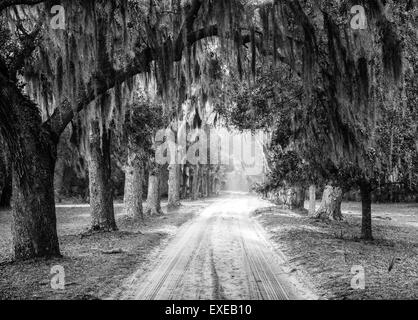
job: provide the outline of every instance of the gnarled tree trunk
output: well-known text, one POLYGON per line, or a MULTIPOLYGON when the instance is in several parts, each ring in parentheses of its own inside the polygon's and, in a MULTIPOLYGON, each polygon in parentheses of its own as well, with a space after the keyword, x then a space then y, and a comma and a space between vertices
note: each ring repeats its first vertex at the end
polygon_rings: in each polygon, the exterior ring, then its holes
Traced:
POLYGON ((331 185, 327 185, 324 190, 323 195, 322 201, 320 207, 316 213, 315 217, 322 219, 331 219, 339 221, 343 220, 341 209, 342 197, 342 192, 341 188, 332 186, 331 185))
POLYGON ((56 257, 60 256, 59 244, 57 234, 53 181, 54 177, 54 169, 56 158, 56 148, 59 137, 59 129, 54 134, 51 127, 43 127, 38 107, 25 96, 15 84, 15 79, 9 75, 3 62, 0 58, 0 133, 10 153, 12 168, 12 210, 13 218, 12 229, 14 253, 15 258, 19 260, 40 257, 56 257))
POLYGON ((314 216, 316 212, 316 187, 315 185, 311 185, 309 189, 309 214, 310 216, 314 216))
POLYGON ((110 130, 103 127, 101 133, 99 122, 96 120, 91 121, 90 136, 89 169, 90 202, 92 223, 91 227, 92 231, 113 231, 117 230, 115 219, 113 201, 113 188, 111 178, 110 130))
POLYGON ((160 215, 162 214, 161 205, 160 183, 161 175, 161 167, 155 163, 151 165, 149 172, 148 190, 146 206, 145 210, 145 214, 151 216, 160 215))
POLYGON ((175 208, 179 206, 180 206, 180 165, 176 164, 170 164, 169 167, 168 191, 168 208, 175 208))
POLYGON ((12 203, 13 221, 12 228, 14 251, 15 258, 19 260, 40 257, 49 257, 60 256, 59 244, 57 235, 55 206, 53 182, 54 178, 54 168, 56 157, 56 144, 46 130, 42 130, 40 126, 40 119, 37 108, 30 102, 24 98, 16 105, 19 109, 16 121, 16 139, 19 145, 19 151, 18 159, 13 159, 12 175, 13 185, 13 198, 12 203))
MULTIPOLYGON (((14 169, 13 172, 13 199, 12 203, 13 221, 12 229, 15 258, 19 260, 37 257, 47 257, 60 256, 59 246, 56 227, 56 218, 53 183, 53 160, 48 153, 39 152, 36 150, 26 150, 27 170, 26 174, 31 177, 27 179, 21 177, 21 173, 14 169)), ((27 149, 37 148, 34 146, 27 149)))
POLYGON ((124 169, 125 173, 124 203, 125 209, 126 214, 131 217, 135 219, 143 219, 143 209, 142 205, 143 191, 143 181, 144 171, 143 164, 136 154, 129 152, 128 157, 127 163, 124 169))

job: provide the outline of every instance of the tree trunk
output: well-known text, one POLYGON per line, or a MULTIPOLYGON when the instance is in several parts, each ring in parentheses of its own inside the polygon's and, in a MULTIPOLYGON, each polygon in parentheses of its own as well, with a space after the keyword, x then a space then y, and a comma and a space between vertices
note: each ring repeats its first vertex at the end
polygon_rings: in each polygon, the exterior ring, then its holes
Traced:
POLYGON ((63 159, 58 158, 56 162, 55 168, 54 179, 54 186, 55 198, 60 204, 62 201, 62 194, 64 178, 65 163, 63 159))
POLYGON ((315 217, 322 219, 331 219, 339 221, 343 220, 341 209, 342 197, 342 192, 341 188, 327 185, 323 193, 322 201, 320 207, 316 213, 315 217))
POLYGON ((304 188, 300 187, 290 187, 292 188, 287 188, 279 192, 279 198, 284 198, 281 200, 278 202, 282 202, 284 207, 289 209, 292 210, 304 209, 305 192, 304 188))
POLYGON ((125 169, 125 180, 124 197, 124 201, 125 211, 128 216, 137 219, 144 219, 143 212, 142 202, 143 196, 143 182, 144 170, 143 165, 141 160, 137 158, 136 154, 129 152, 127 164, 124 169, 125 169))
POLYGON ((291 205, 291 208, 294 209, 304 209, 305 197, 305 189, 302 187, 295 187, 291 189, 295 190, 294 191, 294 199, 291 205))
POLYGON ((202 187, 203 180, 202 169, 200 165, 197 165, 198 174, 197 175, 198 182, 197 187, 196 199, 200 198, 202 193, 203 188, 202 187))
POLYGON ((153 164, 150 169, 149 173, 148 190, 146 206, 145 213, 147 215, 154 216, 162 214, 161 205, 160 183, 161 175, 161 167, 157 164, 153 164))
POLYGON ((13 199, 12 203, 13 221, 12 229, 15 258, 19 260, 40 257, 49 257, 60 256, 59 246, 56 227, 56 218, 53 183, 53 162, 48 155, 39 153, 35 150, 31 150, 34 152, 27 152, 27 160, 31 160, 30 166, 28 162, 27 173, 31 181, 22 181, 20 174, 15 168, 13 171, 13 199))
POLYGON ((15 258, 19 260, 40 257, 56 257, 60 256, 59 244, 57 235, 53 180, 54 176, 54 167, 56 159, 56 146, 58 142, 58 137, 51 133, 50 128, 42 128, 42 122, 38 107, 25 96, 20 91, 5 72, 6 69, 0 58, 0 133, 10 152, 12 168, 12 210, 13 218, 12 229, 14 253, 15 258))
POLYGON ((12 193, 13 188, 12 187, 12 176, 8 169, 5 173, 4 181, 4 185, 2 186, 2 190, 0 190, 0 208, 3 207, 10 207, 11 203, 12 193))
MULTIPOLYGON (((208 146, 206 155, 208 160, 208 164, 204 165, 204 172, 205 178, 204 176, 205 184, 205 196, 210 198, 211 194, 211 174, 210 176, 211 170, 210 160, 211 156, 211 152, 210 148, 211 144, 211 133, 210 135, 211 128, 209 125, 205 125, 204 127, 206 138, 207 136, 207 146, 208 146)), ((214 152, 214 151, 215 150, 211 151, 214 152)))
POLYGON ((117 230, 115 219, 113 201, 113 188, 111 180, 110 130, 103 127, 101 133, 100 130, 99 123, 96 119, 91 122, 90 135, 89 175, 90 193, 90 202, 92 222, 92 231, 113 231, 117 230))
POLYGON ((175 208, 179 206, 180 206, 180 183, 179 179, 180 177, 179 172, 180 166, 176 164, 170 164, 169 169, 168 191, 168 208, 175 208))
POLYGON ((200 167, 201 172, 201 176, 202 192, 202 196, 205 197, 209 197, 210 195, 209 185, 210 173, 209 165, 201 165, 201 169, 200 167))
POLYGON ((371 196, 372 190, 371 185, 369 181, 364 181, 360 184, 360 188, 362 203, 362 239, 367 240, 373 240, 372 229, 372 221, 371 200, 371 196))
POLYGON ((209 164, 207 167, 207 178, 206 176, 207 182, 207 197, 210 197, 212 194, 213 190, 211 174, 211 169, 209 164))
POLYGON ((201 165, 199 165, 199 180, 200 178, 199 185, 199 191, 198 196, 200 197, 204 197, 205 193, 205 187, 204 182, 205 176, 204 167, 201 165))
POLYGON ((195 165, 196 166, 193 166, 192 178, 193 176, 192 185, 192 191, 191 193, 192 195, 191 199, 193 200, 197 200, 198 199, 199 187, 199 183, 200 181, 199 176, 200 174, 199 165, 195 165))
POLYGON ((221 183, 218 177, 216 177, 213 179, 212 186, 213 190, 213 194, 218 195, 220 194, 221 188, 221 183))
POLYGON ((54 193, 54 168, 56 157, 56 145, 48 134, 42 130, 37 122, 38 110, 31 102, 24 100, 19 106, 19 120, 17 120, 17 138, 21 152, 18 158, 13 159, 12 173, 13 193, 12 207, 13 219, 12 232, 15 258, 19 260, 40 257, 53 257, 60 256, 59 244, 57 235, 54 193))
POLYGON ((178 165, 177 170, 177 176, 176 181, 177 185, 176 187, 177 193, 177 197, 179 205, 181 205, 181 194, 180 196, 181 190, 181 182, 182 170, 182 166, 180 165, 178 165))
POLYGON ((309 214, 310 216, 314 216, 316 211, 316 187, 315 185, 311 185, 309 189, 309 214))
POLYGON ((185 165, 184 164, 181 176, 181 199, 187 199, 187 195, 188 177, 188 167, 185 165))

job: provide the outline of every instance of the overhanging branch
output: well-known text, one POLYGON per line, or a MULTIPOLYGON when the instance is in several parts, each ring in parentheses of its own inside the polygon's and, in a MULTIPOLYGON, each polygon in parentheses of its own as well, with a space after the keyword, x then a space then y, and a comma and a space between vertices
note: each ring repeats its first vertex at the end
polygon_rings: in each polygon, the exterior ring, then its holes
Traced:
MULTIPOLYGON (((66 102, 56 109, 54 113, 51 117, 44 125, 48 127, 58 138, 74 116, 74 112, 79 112, 87 106, 99 96, 105 93, 109 90, 141 73, 148 71, 151 62, 157 59, 158 51, 163 52, 162 48, 168 46, 168 42, 163 44, 160 48, 147 48, 141 51, 136 57, 132 64, 125 69, 106 76, 101 82, 100 87, 97 87, 97 81, 92 77, 87 89, 72 108, 68 108, 68 103, 66 102)), ((186 15, 184 22, 178 35, 174 42, 174 49, 173 62, 177 62, 181 60, 186 46, 191 46, 195 43, 204 39, 212 37, 219 36, 218 26, 214 25, 193 31, 193 26, 202 5, 202 0, 194 0, 191 5, 186 15), (184 32, 187 32, 187 42, 184 41, 184 32)), ((242 45, 252 42, 251 35, 238 36, 242 41, 242 45)), ((261 43, 261 41, 257 41, 256 45, 260 52, 265 55, 269 55, 273 52, 266 52, 261 43)), ((285 56, 279 55, 279 59, 284 63, 289 64, 285 56)))
MULTIPOLYGON (((86 107, 98 97, 116 86, 132 78, 141 73, 146 72, 149 68, 150 63, 156 59, 155 51, 150 48, 146 48, 138 54, 132 64, 125 69, 117 72, 106 78, 99 87, 95 87, 95 83, 94 79, 90 80, 87 90, 81 95, 76 103, 75 108, 71 108, 66 100, 56 109, 51 117, 43 125, 53 132, 58 138, 72 120, 74 116, 74 111, 79 112, 86 107)), ((201 40, 219 35, 217 24, 189 33, 186 41, 190 46, 201 40)), ((177 62, 181 60, 184 49, 184 43, 182 40, 179 45, 175 48, 175 52, 173 62, 177 62)), ((250 34, 241 37, 243 46, 251 41, 250 34)), ((279 56, 280 60, 285 63, 289 63, 285 56, 279 56)), ((257 41, 257 47, 262 50, 261 41, 257 41)), ((264 52, 267 55, 272 53, 264 52)))

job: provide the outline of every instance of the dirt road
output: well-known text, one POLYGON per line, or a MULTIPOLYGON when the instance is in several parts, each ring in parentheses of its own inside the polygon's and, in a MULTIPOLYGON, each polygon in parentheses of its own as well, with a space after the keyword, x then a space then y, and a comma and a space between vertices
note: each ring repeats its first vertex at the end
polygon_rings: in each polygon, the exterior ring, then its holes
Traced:
POLYGON ((314 295, 302 285, 288 269, 282 255, 272 248, 259 224, 250 217, 250 213, 257 208, 269 206, 267 203, 249 195, 228 195, 220 199, 203 211, 194 219, 182 227, 174 239, 169 242, 166 247, 153 258, 153 262, 144 270, 140 270, 128 280, 125 287, 119 295, 119 299, 160 300, 217 299, 283 300, 290 299, 315 299, 314 295))

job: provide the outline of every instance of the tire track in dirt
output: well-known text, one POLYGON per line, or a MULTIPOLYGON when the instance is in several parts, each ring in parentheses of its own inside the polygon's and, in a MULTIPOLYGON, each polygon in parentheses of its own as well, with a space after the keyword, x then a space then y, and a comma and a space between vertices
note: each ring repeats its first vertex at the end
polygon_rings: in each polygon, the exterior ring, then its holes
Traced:
MULTIPOLYGON (((178 289, 182 287, 182 282, 185 274, 189 271, 191 262, 196 255, 202 243, 202 239, 205 234, 202 229, 196 230, 189 227, 183 238, 181 238, 179 242, 174 244, 168 251, 170 254, 166 256, 166 258, 161 261, 161 265, 152 273, 147 285, 141 291, 136 294, 135 298, 139 300, 173 299, 177 299, 175 295, 178 289)), ((213 219, 209 219, 208 221, 209 225, 213 219)))
POLYGON ((216 269, 213 249, 211 249, 210 252, 210 263, 213 279, 214 286, 213 295, 213 299, 216 300, 226 300, 225 296, 224 295, 224 291, 222 286, 216 269))
POLYGON ((152 300, 175 300, 201 299, 218 300, 229 299, 233 300, 246 299, 256 300, 261 299, 277 300, 298 299, 309 295, 299 295, 301 286, 295 286, 294 282, 290 281, 290 275, 286 274, 281 265, 285 262, 281 256, 276 253, 269 243, 256 221, 249 216, 252 211, 267 204, 254 197, 243 195, 231 195, 214 203, 181 229, 177 235, 166 247, 148 269, 149 271, 134 280, 122 296, 125 299, 152 300))
POLYGON ((248 265, 251 272, 252 277, 255 284, 257 296, 263 300, 289 300, 289 296, 286 291, 281 284, 277 279, 271 269, 266 256, 263 251, 259 247, 255 246, 249 246, 247 243, 243 242, 243 246, 246 260, 248 261, 248 265))

